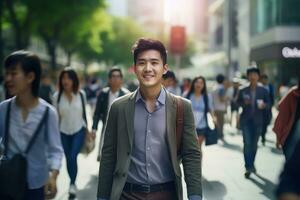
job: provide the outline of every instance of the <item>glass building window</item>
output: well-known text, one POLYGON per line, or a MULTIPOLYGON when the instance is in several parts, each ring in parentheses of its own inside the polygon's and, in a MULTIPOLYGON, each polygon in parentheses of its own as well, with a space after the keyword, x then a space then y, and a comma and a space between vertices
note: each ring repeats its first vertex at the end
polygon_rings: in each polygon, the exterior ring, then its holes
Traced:
POLYGON ((273 27, 282 25, 287 26, 300 25, 300 0, 250 0, 250 14, 251 34, 254 35, 265 31, 273 27))

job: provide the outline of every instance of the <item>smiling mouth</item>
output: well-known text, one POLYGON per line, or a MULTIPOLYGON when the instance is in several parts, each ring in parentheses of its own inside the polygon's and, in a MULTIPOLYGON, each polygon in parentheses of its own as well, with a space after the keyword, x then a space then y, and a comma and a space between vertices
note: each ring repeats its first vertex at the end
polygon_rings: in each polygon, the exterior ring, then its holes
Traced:
POLYGON ((155 76, 153 75, 143 75, 143 78, 147 79, 152 78, 155 76))

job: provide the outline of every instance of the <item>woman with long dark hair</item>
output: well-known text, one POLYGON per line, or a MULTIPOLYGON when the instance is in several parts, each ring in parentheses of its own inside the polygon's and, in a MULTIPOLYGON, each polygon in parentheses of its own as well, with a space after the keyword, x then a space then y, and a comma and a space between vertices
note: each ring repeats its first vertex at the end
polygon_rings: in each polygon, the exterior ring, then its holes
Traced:
POLYGON ((188 94, 187 97, 190 101, 191 100, 193 112, 195 120, 196 131, 197 133, 198 142, 201 148, 202 144, 205 139, 205 134, 208 127, 208 124, 206 116, 208 112, 213 116, 214 116, 213 111, 212 100, 210 96, 209 96, 207 92, 206 81, 204 77, 203 76, 199 76, 194 78, 191 85, 191 89, 188 94))
POLYGON ((86 97, 83 91, 79 89, 79 79, 74 69, 70 67, 66 67, 59 75, 58 92, 54 93, 53 104, 57 109, 59 116, 59 120, 61 136, 62 143, 64 151, 66 157, 67 169, 70 179, 70 183, 69 194, 70 198, 75 198, 77 189, 75 183, 77 175, 78 168, 77 161, 77 157, 84 143, 86 131, 87 124, 84 116, 85 112, 84 106, 86 106, 86 97))

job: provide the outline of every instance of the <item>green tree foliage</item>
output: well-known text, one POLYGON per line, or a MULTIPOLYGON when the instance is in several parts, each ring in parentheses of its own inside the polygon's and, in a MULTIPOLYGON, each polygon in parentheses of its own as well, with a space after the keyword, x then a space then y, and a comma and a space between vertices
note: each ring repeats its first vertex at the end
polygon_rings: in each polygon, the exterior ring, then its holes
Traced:
POLYGON ((35 10, 32 14, 34 19, 34 27, 35 33, 43 39, 47 47, 51 60, 51 64, 53 68, 56 68, 56 49, 59 44, 66 49, 70 54, 76 51, 78 44, 82 43, 82 38, 88 38, 89 44, 93 43, 92 47, 96 50, 100 51, 100 39, 97 39, 98 31, 102 29, 96 26, 102 27, 102 24, 93 24, 97 12, 101 11, 105 6, 103 0, 71 0, 67 1, 55 0, 46 0, 42 1, 38 0, 27 0, 29 10, 35 10), (99 46, 96 49, 95 46, 99 46))
POLYGON ((145 33, 142 28, 135 23, 130 18, 125 18, 113 17, 112 29, 112 33, 103 32, 101 35, 101 39, 103 40, 103 50, 100 55, 99 59, 105 61, 109 66, 116 65, 122 65, 128 68, 133 64, 131 50, 132 45, 138 38, 142 37, 146 37, 150 34, 145 33))

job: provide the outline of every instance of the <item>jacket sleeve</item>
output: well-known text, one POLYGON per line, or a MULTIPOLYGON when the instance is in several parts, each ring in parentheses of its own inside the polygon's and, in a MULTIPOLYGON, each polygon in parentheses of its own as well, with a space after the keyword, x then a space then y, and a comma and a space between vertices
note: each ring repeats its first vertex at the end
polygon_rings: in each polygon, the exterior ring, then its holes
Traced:
POLYGON ((113 103, 109 112, 108 117, 108 118, 104 132, 104 142, 102 150, 102 157, 100 162, 99 175, 98 192, 97 196, 98 198, 109 199, 111 192, 113 180, 113 174, 116 162, 117 148, 117 126, 116 128, 117 120, 117 104, 113 103))
POLYGON ((97 130, 99 121, 101 118, 103 114, 103 104, 102 99, 103 99, 102 95, 103 97, 102 93, 100 93, 97 98, 96 106, 93 117, 93 123, 92 128, 93 130, 97 130))
POLYGON ((184 123, 182 139, 182 159, 184 171, 185 179, 187 187, 188 196, 197 195, 202 196, 202 185, 201 181, 202 177, 201 166, 201 161, 202 157, 196 137, 196 133, 194 119, 192 111, 191 105, 188 101, 184 101, 184 123))

